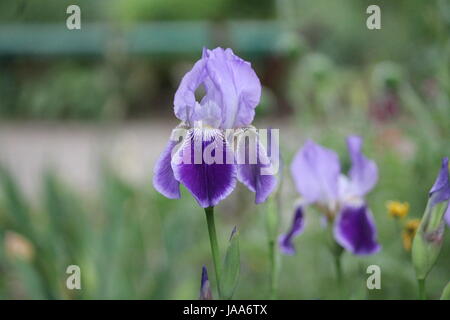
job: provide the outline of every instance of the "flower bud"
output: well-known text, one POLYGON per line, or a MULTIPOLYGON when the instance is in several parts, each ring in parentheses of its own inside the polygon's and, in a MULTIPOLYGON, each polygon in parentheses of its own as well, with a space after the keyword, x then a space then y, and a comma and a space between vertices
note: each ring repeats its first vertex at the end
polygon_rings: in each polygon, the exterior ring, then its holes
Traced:
POLYGON ((424 280, 434 265, 441 250, 445 228, 445 223, 444 216, 449 206, 450 194, 450 183, 448 171, 448 158, 444 158, 442 162, 442 167, 434 185, 430 191, 428 204, 413 242, 412 253, 412 259, 416 274, 417 279, 424 280))
POLYGON ((212 295, 209 282, 207 270, 205 266, 203 266, 202 270, 201 285, 200 290, 200 294, 199 299, 202 300, 212 300, 212 295))
POLYGON ((421 223, 413 241, 412 254, 412 259, 416 274, 417 279, 425 279, 427 275, 434 265, 440 252, 442 246, 445 227, 443 216, 447 207, 448 202, 440 203, 433 206, 428 205, 423 217, 421 223))

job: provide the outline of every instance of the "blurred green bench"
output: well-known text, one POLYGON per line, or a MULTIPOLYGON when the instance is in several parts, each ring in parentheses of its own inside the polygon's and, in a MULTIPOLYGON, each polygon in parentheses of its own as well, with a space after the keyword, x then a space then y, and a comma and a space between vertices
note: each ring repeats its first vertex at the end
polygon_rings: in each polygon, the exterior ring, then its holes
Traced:
POLYGON ((199 49, 205 46, 211 48, 218 45, 229 46, 237 51, 255 55, 265 55, 284 50, 280 44, 281 27, 274 21, 229 21, 221 23, 215 23, 204 21, 190 21, 188 22, 154 22, 135 24, 121 27, 103 24, 82 23, 81 30, 68 30, 65 23, 57 24, 16 24, 0 25, 0 57, 15 55, 95 55, 104 54, 107 50, 120 49, 133 54, 163 55, 172 54, 193 54, 198 55, 199 49))

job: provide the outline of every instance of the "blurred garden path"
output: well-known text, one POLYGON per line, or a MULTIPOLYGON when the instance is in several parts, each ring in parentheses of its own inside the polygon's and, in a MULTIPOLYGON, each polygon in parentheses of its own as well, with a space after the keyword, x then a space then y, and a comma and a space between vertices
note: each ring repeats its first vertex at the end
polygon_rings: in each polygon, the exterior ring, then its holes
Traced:
POLYGON ((128 180, 139 183, 150 183, 154 163, 166 143, 172 128, 177 124, 166 121, 121 123, 111 125, 76 123, 9 123, 0 125, 0 164, 6 167, 17 179, 28 195, 33 196, 39 191, 43 173, 50 168, 58 173, 69 185, 74 186, 88 192, 96 188, 101 165, 107 163, 111 166, 122 176, 128 180))
MULTIPOLYGON (((0 123, 0 164, 6 167, 18 181, 28 196, 34 197, 39 194, 45 170, 50 168, 58 173, 67 184, 87 193, 93 191, 98 187, 98 178, 102 164, 108 163, 120 176, 130 182, 146 185, 151 184, 153 166, 168 140, 171 130, 178 124, 174 118, 174 121, 160 120, 111 124, 91 123, 49 123, 45 122, 13 123, 0 123)), ((285 139, 293 134, 284 129, 281 138, 284 144, 288 141, 298 144, 298 138, 285 139)), ((281 123, 275 127, 272 122, 272 128, 281 128, 292 127, 281 123)))

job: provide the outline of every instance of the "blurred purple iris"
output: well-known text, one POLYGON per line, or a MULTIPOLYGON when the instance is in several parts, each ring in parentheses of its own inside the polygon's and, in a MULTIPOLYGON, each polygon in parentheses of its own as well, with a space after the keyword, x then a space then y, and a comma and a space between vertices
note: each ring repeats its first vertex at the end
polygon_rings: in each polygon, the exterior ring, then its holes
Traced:
POLYGON ((302 196, 296 207, 292 225, 289 231, 285 234, 280 236, 279 242, 282 252, 289 254, 295 253, 293 238, 303 232, 304 222, 304 209, 310 205, 315 205, 324 213, 327 223, 333 223, 333 232, 336 242, 351 253, 360 255, 376 253, 380 248, 377 239, 376 229, 371 211, 367 207, 363 197, 374 187, 378 179, 378 170, 375 162, 366 158, 361 152, 362 138, 355 136, 351 136, 346 139, 351 162, 351 168, 347 176, 341 173, 340 163, 336 153, 309 140, 296 155, 291 166, 291 171, 297 190, 302 196))
POLYGON ((450 189, 449 166, 449 160, 447 157, 442 159, 442 163, 441 168, 434 184, 431 189, 429 193, 429 197, 431 202, 431 207, 432 207, 439 203, 443 202, 448 201, 446 212, 444 217, 449 227, 450 225, 450 189))
POLYGON ((204 49, 202 57, 183 78, 175 95, 174 104, 174 111, 181 124, 172 132, 172 136, 155 166, 153 182, 154 186, 160 193, 169 198, 180 198, 179 184, 182 183, 191 193, 203 208, 215 206, 232 192, 238 180, 256 194, 255 203, 263 203, 276 186, 275 175, 263 174, 262 170, 270 165, 270 160, 255 128, 251 126, 261 94, 261 84, 256 74, 249 63, 236 56, 231 49, 217 48, 213 50, 204 49), (255 151, 250 150, 252 146, 238 137, 246 135, 255 138, 255 151), (209 152, 214 161, 198 161, 196 151, 200 149, 200 157, 209 152), (257 155, 257 161, 253 163, 237 160, 248 158, 251 151, 257 155), (196 98, 196 91, 201 85, 206 93, 199 102, 196 98), (230 137, 228 133, 231 129, 236 129, 230 137), (181 137, 177 132, 181 130, 185 132, 181 137))

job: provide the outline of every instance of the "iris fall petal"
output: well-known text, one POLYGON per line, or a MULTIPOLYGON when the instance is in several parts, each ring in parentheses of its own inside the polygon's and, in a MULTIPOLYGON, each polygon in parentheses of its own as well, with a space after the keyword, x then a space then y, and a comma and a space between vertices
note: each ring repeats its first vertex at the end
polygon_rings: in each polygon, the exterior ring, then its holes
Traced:
POLYGON ((305 223, 304 222, 304 214, 302 206, 298 206, 295 211, 291 227, 289 231, 285 234, 279 237, 279 245, 282 252, 286 254, 291 255, 295 254, 295 248, 293 242, 294 238, 299 235, 303 232, 305 223))
POLYGON ((199 129, 190 130, 181 148, 177 151, 172 160, 172 168, 174 173, 174 177, 184 185, 191 193, 200 205, 204 208, 217 205, 222 200, 228 196, 234 189, 236 184, 236 167, 233 161, 226 163, 226 157, 233 157, 232 152, 225 141, 219 130, 199 129), (211 152, 214 159, 208 159, 203 155, 208 154, 205 150, 216 150, 211 152), (220 151, 221 155, 215 153, 220 151))
POLYGON ((175 179, 173 171, 171 165, 172 151, 178 142, 170 139, 165 148, 163 152, 157 162, 155 168, 154 166, 153 184, 156 190, 168 198, 175 199, 180 198, 179 181, 175 179))
POLYGON ((354 254, 361 255, 367 255, 376 253, 381 248, 377 241, 377 235, 375 223, 370 210, 364 205, 362 206, 345 206, 338 215, 334 227, 334 235, 337 242, 348 251, 354 254))

